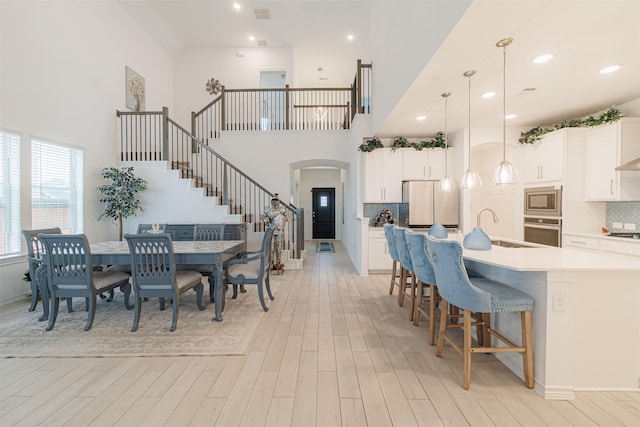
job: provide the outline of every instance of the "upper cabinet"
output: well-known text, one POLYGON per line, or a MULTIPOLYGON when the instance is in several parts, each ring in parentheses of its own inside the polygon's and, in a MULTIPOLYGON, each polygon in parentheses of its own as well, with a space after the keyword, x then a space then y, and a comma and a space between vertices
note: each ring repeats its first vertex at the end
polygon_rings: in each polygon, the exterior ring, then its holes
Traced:
POLYGON ((365 202, 369 202, 402 203, 403 156, 400 151, 394 151, 389 148, 382 148, 364 154, 365 158, 365 202))
POLYGON ((554 181, 560 181, 564 179, 565 153, 565 141, 566 135, 565 131, 560 130, 546 135, 534 144, 527 145, 525 148, 526 157, 524 169, 524 184, 530 184, 554 181))
POLYGON ((586 134, 585 147, 585 201, 621 201, 640 200, 640 173, 636 171, 615 171, 615 167, 634 159, 640 157, 640 119, 630 118, 624 118, 614 123, 589 129, 586 134))
POLYGON ((426 179, 440 179, 445 176, 446 164, 446 151, 442 148, 427 148, 418 151, 412 148, 402 149, 403 161, 403 179, 408 180, 417 179, 415 180, 426 179))

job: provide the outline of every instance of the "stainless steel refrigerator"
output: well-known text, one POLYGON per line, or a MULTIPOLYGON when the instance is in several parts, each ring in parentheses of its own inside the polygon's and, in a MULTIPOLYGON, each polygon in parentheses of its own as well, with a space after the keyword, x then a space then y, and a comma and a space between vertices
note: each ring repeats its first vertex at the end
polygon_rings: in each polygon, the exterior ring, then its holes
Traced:
POLYGON ((410 180, 402 182, 402 187, 403 203, 408 204, 408 214, 407 225, 410 227, 429 227, 436 223, 440 223, 446 227, 454 228, 458 227, 458 208, 459 196, 457 188, 450 192, 442 192, 438 190, 438 181, 434 180, 410 180))

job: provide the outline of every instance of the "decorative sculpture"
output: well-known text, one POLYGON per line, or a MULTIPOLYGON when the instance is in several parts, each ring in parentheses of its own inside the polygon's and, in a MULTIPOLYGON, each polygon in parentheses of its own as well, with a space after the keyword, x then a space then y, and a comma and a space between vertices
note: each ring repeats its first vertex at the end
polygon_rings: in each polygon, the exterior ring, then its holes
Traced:
POLYGON ((265 224, 267 225, 275 224, 276 228, 273 239, 274 249, 272 252, 272 270, 278 271, 281 275, 284 271, 284 263, 281 262, 282 240, 282 236, 285 232, 285 226, 288 219, 286 209, 282 206, 277 192, 271 200, 271 204, 265 207, 265 224))

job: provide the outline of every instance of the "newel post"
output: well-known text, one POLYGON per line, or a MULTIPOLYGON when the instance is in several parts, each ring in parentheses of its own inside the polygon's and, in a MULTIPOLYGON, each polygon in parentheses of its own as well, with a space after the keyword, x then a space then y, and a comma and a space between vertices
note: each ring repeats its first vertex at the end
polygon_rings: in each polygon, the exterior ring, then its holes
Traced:
POLYGON ((221 87, 221 95, 220 116, 220 121, 221 131, 223 130, 227 130, 226 123, 226 102, 225 87, 223 84, 221 87))
POLYGON ((169 118, 168 107, 163 107, 162 112, 162 160, 169 160, 169 124, 168 120, 169 118))
POLYGON ((285 129, 288 130, 290 129, 290 93, 289 86, 287 83, 285 86, 285 129))
POLYGON ((299 206, 296 210, 297 221, 296 226, 297 226, 296 235, 296 259, 301 259, 301 251, 304 250, 304 208, 299 208, 299 206))

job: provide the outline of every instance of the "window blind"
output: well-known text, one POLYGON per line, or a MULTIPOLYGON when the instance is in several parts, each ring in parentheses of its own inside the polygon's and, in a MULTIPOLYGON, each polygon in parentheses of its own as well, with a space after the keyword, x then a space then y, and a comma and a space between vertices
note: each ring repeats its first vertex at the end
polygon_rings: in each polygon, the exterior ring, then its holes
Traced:
POLYGON ((1 235, 0 242, 0 256, 6 255, 17 254, 20 252, 20 234, 21 230, 20 217, 20 136, 12 133, 0 131, 0 231, 1 235))
POLYGON ((65 234, 81 233, 83 229, 83 152, 80 150, 44 141, 32 139, 32 228, 41 228, 60 227, 65 234))

